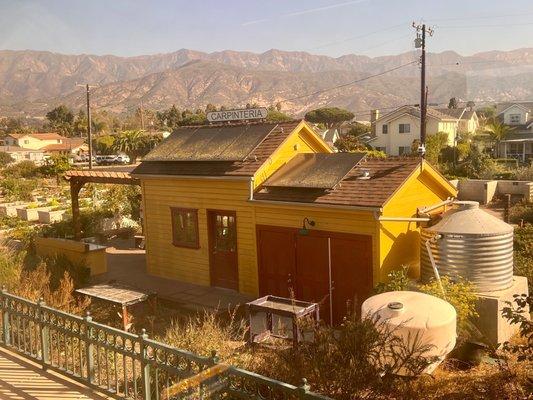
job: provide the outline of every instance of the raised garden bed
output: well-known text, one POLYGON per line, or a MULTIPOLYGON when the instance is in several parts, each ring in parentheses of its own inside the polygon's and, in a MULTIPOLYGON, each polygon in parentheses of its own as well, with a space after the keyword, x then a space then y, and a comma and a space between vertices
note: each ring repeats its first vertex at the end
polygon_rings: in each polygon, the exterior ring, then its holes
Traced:
POLYGON ((64 218, 67 211, 68 210, 62 209, 58 210, 38 210, 38 221, 41 223, 48 224, 62 221, 64 218))
POLYGON ((48 211, 52 208, 47 206, 48 207, 36 207, 32 208, 22 207, 17 208, 17 215, 20 219, 28 221, 38 221, 39 219, 39 211, 48 211))
POLYGON ((17 217, 17 209, 28 205, 28 203, 22 202, 13 202, 9 203, 6 203, 0 204, 0 216, 15 217, 17 217))

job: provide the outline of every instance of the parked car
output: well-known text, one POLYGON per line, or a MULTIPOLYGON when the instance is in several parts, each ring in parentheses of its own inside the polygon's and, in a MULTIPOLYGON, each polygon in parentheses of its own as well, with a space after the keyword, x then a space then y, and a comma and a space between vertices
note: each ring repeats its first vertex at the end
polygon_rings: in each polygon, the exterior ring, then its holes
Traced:
POLYGON ((97 155, 96 157, 96 161, 98 165, 108 165, 115 164, 118 156, 116 155, 97 155))
POLYGON ((119 154, 116 159, 116 163, 119 164, 128 164, 130 163, 130 159, 128 155, 124 154, 119 154))

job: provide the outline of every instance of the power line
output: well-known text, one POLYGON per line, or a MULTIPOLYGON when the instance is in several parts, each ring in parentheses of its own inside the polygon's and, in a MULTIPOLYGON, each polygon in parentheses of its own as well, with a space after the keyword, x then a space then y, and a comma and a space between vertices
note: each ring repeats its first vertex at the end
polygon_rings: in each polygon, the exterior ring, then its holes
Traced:
POLYGON ((335 45, 342 43, 348 42, 354 40, 363 38, 379 33, 394 30, 401 27, 405 26, 405 23, 400 23, 402 24, 399 24, 388 27, 378 30, 359 35, 350 37, 336 41, 329 42, 321 45, 309 48, 308 50, 314 50, 335 45))
POLYGON ((472 17, 450 18, 438 18, 434 19, 432 18, 429 20, 434 21, 460 21, 465 20, 472 21, 470 20, 491 19, 496 19, 510 17, 522 16, 529 15, 533 15, 533 12, 527 12, 525 13, 519 13, 500 15, 494 15, 482 16, 472 17))
POLYGON ((318 90, 314 92, 298 96, 280 101, 280 103, 283 103, 291 101, 297 100, 319 94, 329 91, 349 86, 358 83, 362 82, 375 77, 381 76, 394 71, 405 67, 411 65, 418 63, 418 59, 405 64, 383 71, 382 72, 349 82, 324 89, 318 90))
POLYGON ((533 22, 529 22, 525 23, 516 23, 496 24, 492 24, 472 25, 468 25, 446 26, 440 26, 440 25, 437 27, 444 29, 463 29, 482 28, 486 28, 491 27, 489 28, 501 27, 520 26, 533 25, 533 22))

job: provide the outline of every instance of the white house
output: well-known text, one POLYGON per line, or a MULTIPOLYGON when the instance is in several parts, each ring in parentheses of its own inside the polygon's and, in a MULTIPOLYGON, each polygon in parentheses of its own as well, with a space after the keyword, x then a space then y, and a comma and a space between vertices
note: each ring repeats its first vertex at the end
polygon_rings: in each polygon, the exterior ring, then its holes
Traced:
MULTIPOLYGON (((373 111, 373 132, 375 132, 375 138, 372 142, 373 147, 386 153, 394 156, 410 154, 413 142, 420 139, 420 108, 407 105, 379 117, 379 110, 373 111)), ((452 147, 457 136, 458 124, 457 118, 443 113, 434 109, 428 108, 427 114, 426 133, 428 136, 440 132, 444 132, 448 134, 448 144, 452 147)))
POLYGON ((512 131, 508 134, 506 138, 499 143, 499 154, 505 158, 516 158, 523 162, 527 162, 533 158, 533 101, 523 101, 525 102, 504 103, 498 104, 496 108, 497 117, 504 123, 512 127, 512 131))

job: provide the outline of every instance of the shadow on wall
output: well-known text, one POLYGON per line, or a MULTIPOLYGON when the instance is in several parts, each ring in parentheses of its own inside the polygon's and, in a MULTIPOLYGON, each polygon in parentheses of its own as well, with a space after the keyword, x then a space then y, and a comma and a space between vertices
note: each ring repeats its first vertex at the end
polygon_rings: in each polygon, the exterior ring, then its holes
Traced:
POLYGON ((410 222, 406 232, 395 234, 383 226, 382 231, 393 243, 387 255, 383 261, 381 273, 382 280, 389 274, 389 272, 402 266, 409 266, 408 275, 414 279, 418 279, 420 275, 420 234, 418 230, 408 230, 412 228, 411 224, 417 224, 414 222, 410 222))

